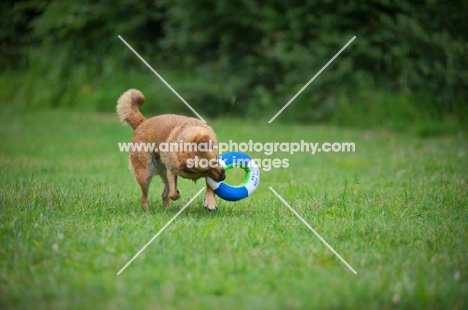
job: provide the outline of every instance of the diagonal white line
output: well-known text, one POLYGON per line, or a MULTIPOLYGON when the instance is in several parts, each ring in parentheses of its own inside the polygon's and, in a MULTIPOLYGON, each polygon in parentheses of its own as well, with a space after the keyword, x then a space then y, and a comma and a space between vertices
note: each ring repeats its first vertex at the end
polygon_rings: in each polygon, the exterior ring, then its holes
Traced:
POLYGON ((196 111, 196 110, 191 107, 171 86, 165 81, 163 77, 146 62, 120 35, 118 37, 135 55, 153 72, 170 90, 188 107, 199 119, 205 123, 207 123, 196 111))
POLYGON ((170 225, 188 206, 203 190, 205 188, 202 188, 195 196, 191 198, 189 202, 168 222, 149 242, 145 244, 139 252, 135 254, 135 256, 116 274, 119 275, 141 254, 155 239, 170 225))
POLYGON ((327 67, 330 63, 334 61, 337 56, 339 56, 340 53, 349 46, 356 37, 355 35, 335 56, 312 78, 293 98, 273 117, 268 123, 270 123, 291 104, 293 100, 295 100, 297 96, 315 80, 327 67))
POLYGON ((287 202, 271 187, 268 188, 288 207, 305 225, 323 242, 340 260, 355 274, 357 274, 357 272, 339 255, 322 237, 304 220, 287 202))

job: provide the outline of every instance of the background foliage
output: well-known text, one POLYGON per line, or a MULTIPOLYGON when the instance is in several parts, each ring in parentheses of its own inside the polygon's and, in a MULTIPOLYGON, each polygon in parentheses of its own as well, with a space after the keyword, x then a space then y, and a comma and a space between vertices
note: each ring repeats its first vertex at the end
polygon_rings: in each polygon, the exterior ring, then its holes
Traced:
POLYGON ((393 129, 406 129, 417 124, 417 131, 422 134, 452 131, 463 126, 466 119, 468 91, 468 19, 468 3, 457 1, 394 1, 380 0, 344 3, 340 1, 261 1, 255 0, 161 1, 41 1, 3 1, 1 5, 0 37, 1 41, 0 82, 3 97, 20 105, 46 107, 71 107, 82 110, 109 111, 114 110, 115 100, 126 88, 137 87, 143 90, 151 100, 149 107, 155 113, 168 112, 189 113, 173 94, 169 92, 117 37, 122 36, 198 110, 209 116, 237 116, 270 119, 353 35, 358 38, 309 87, 282 115, 282 120, 307 122, 330 121, 338 124, 360 126, 387 126, 393 129))

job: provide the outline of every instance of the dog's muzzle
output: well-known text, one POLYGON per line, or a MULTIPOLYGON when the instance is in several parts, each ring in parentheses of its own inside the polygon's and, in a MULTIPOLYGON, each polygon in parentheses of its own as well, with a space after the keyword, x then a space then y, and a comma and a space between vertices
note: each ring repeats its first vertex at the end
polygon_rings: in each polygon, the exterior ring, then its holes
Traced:
POLYGON ((219 175, 217 179, 218 182, 224 181, 226 178, 226 177, 225 173, 224 168, 219 175))

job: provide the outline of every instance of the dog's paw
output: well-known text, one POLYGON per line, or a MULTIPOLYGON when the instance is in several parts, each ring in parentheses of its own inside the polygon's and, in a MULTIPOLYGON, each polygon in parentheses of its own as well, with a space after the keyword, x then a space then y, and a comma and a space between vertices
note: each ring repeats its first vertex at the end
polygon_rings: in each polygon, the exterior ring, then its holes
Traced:
POLYGON ((148 201, 146 197, 141 197, 140 202, 140 204, 146 209, 144 210, 149 210, 149 206, 148 201))
POLYGON ((205 205, 204 208, 209 211, 213 211, 217 210, 217 206, 215 205, 205 205))
POLYGON ((169 198, 174 201, 179 199, 181 196, 179 193, 179 192, 178 190, 175 194, 169 195, 169 198))
POLYGON ((204 204, 204 208, 209 211, 213 211, 217 210, 217 207, 216 202, 208 202, 207 199, 205 199, 204 204))

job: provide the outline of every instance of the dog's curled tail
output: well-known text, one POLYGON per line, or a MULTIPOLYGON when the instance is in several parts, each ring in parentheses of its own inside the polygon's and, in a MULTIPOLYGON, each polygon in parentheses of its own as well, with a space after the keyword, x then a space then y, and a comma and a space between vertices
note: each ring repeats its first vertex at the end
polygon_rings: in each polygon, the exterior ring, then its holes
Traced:
POLYGON ((130 126, 135 130, 145 119, 139 110, 139 107, 143 105, 145 98, 143 94, 139 90, 135 89, 130 89, 123 93, 117 102, 116 110, 119 118, 121 122, 130 126))

